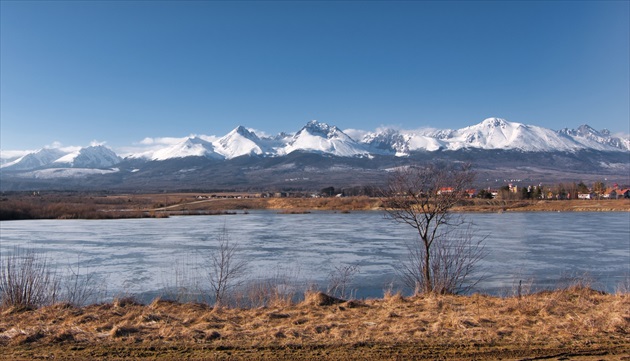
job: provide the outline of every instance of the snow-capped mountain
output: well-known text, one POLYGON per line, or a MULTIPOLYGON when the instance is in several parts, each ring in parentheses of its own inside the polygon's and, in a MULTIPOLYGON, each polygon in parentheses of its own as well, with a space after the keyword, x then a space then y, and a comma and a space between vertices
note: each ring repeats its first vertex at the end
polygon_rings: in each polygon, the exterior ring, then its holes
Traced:
POLYGON ((82 148, 74 152, 69 153, 56 148, 45 148, 26 155, 10 163, 4 164, 2 168, 8 170, 16 171, 21 170, 30 170, 44 168, 108 168, 121 162, 122 158, 117 155, 114 151, 102 145, 90 146, 82 148))
POLYGON ((227 159, 231 159, 237 157, 245 155, 274 155, 276 148, 281 147, 284 143, 268 138, 259 138, 254 132, 249 130, 242 126, 239 126, 223 137, 213 143, 216 148, 216 151, 227 159))
POLYGON ((82 148, 78 151, 65 155, 57 159, 52 163, 57 167, 82 168, 109 168, 119 163, 122 159, 113 151, 107 147, 100 145, 96 146, 91 146, 82 148))
POLYGON ((566 138, 560 136, 555 132, 549 129, 536 126, 531 126, 513 122, 509 122, 500 118, 488 118, 478 124, 447 133, 448 135, 441 139, 447 143, 447 149, 454 150, 465 148, 488 149, 514 149, 524 151, 570 151, 582 148, 579 144, 566 138))
POLYGON ((259 138, 254 132, 249 130, 242 126, 239 126, 226 135, 215 141, 210 142, 197 136, 187 138, 178 143, 157 150, 133 154, 127 157, 133 159, 138 159, 163 160, 190 157, 204 157, 212 159, 230 159, 245 155, 273 155, 275 151, 274 147, 281 147, 284 143, 277 140, 266 138, 259 138))
POLYGON ((371 151, 378 150, 386 154, 393 154, 399 157, 408 155, 413 151, 423 150, 424 151, 434 151, 445 148, 445 143, 439 139, 423 134, 422 132, 414 131, 401 132, 393 129, 386 129, 382 131, 374 133, 367 133, 361 140, 361 142, 368 145, 371 151))
POLYGON ((589 148, 599 149, 603 145, 630 151, 630 139, 625 139, 620 137, 612 136, 609 130, 605 129, 598 131, 591 127, 585 124, 575 129, 571 129, 565 128, 558 131, 557 133, 561 135, 567 136, 589 148))
POLYGON ((57 149, 45 148, 3 165, 0 174, 0 191, 97 189, 159 191, 167 189, 319 189, 324 186, 336 185, 384 185, 392 168, 432 161, 449 162, 470 162, 486 180, 525 179, 533 183, 583 180, 612 179, 621 184, 630 184, 630 139, 612 136, 608 131, 597 131, 585 125, 576 130, 564 129, 560 131, 517 123, 498 118, 489 118, 475 125, 458 129, 434 129, 404 130, 381 128, 373 132, 354 129, 343 131, 333 125, 312 121, 295 133, 283 133, 270 137, 261 135, 241 125, 222 137, 201 135, 177 139, 169 137, 142 142, 143 149, 122 159, 106 146, 92 146, 70 153, 57 149))
POLYGON ((222 159, 223 157, 215 151, 212 143, 197 137, 190 137, 176 144, 158 150, 153 152, 137 154, 129 157, 132 158, 146 158, 152 160, 164 160, 176 158, 184 158, 193 156, 196 157, 204 157, 212 159, 222 159))
MULTIPOLYGON (((133 160, 136 165, 146 160, 159 161, 192 157, 201 157, 217 160, 227 160, 241 156, 282 157, 297 152, 359 158, 374 155, 402 157, 410 156, 417 152, 454 151, 465 149, 498 150, 514 150, 522 152, 574 152, 585 150, 630 152, 630 139, 612 136, 607 130, 597 131, 585 124, 576 130, 564 129, 557 131, 537 126, 526 125, 499 118, 488 118, 475 125, 455 130, 420 130, 408 131, 384 128, 374 132, 352 130, 352 134, 361 138, 356 140, 335 126, 316 121, 310 121, 295 134, 281 133, 274 137, 262 137, 242 126, 236 128, 221 138, 200 136, 193 136, 183 139, 178 143, 151 150, 128 155, 126 159, 133 160)), ((24 171, 49 168, 86 168, 101 169, 113 167, 123 160, 106 146, 89 146, 72 153, 52 148, 45 148, 2 165, 3 171, 24 171)))
POLYGON ((67 154, 67 153, 55 148, 44 148, 32 153, 30 153, 15 160, 9 163, 4 164, 0 167, 7 169, 14 170, 28 170, 48 166, 58 159, 67 154))
POLYGON ((393 152, 398 156, 406 156, 415 151, 435 151, 440 149, 456 151, 460 149, 515 150, 527 152, 541 152, 556 151, 571 152, 583 149, 592 149, 606 151, 630 150, 630 140, 611 137, 609 133, 597 132, 586 126, 579 127, 578 131, 565 129, 557 132, 550 129, 513 122, 498 118, 489 118, 475 125, 455 130, 407 131, 400 131, 388 129, 375 133, 369 133, 360 140, 374 149, 393 152))
POLYGON ((288 143, 279 153, 280 155, 287 154, 300 150, 301 151, 329 154, 344 157, 350 157, 360 155, 367 155, 369 152, 365 146, 355 141, 335 126, 331 126, 325 123, 321 123, 316 121, 311 121, 306 125, 291 138, 288 143))
POLYGON ((404 135, 393 129, 386 129, 380 132, 370 133, 365 134, 360 141, 371 148, 382 152, 385 154, 394 152, 398 156, 405 155, 409 153, 408 143, 404 135))

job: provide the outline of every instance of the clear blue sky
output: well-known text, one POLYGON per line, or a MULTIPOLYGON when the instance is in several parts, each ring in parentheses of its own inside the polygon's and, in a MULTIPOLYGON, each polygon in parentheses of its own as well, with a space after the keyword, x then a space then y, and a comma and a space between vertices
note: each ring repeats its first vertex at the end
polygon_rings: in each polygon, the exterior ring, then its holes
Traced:
POLYGON ((93 140, 105 141, 113 148, 132 144, 146 137, 185 136, 192 133, 222 136, 240 124, 274 134, 281 131, 296 131, 313 118, 343 128, 371 130, 386 124, 408 129, 427 127, 458 128, 477 123, 490 116, 556 129, 586 124, 630 134, 629 1, 544 1, 382 2, 374 1, 322 2, 86 1, 5 1, 1 2, 0 117, 2 149, 35 149, 57 141, 67 145, 86 145, 93 140))

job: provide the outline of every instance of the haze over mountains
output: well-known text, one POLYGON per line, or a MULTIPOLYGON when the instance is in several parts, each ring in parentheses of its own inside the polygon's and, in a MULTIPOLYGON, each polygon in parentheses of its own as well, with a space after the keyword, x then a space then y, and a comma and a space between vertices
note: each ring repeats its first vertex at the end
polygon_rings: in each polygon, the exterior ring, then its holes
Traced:
MULTIPOLYGON (((612 136, 608 130, 597 131, 585 124, 575 129, 554 130, 512 122, 498 118, 488 118, 478 124, 455 130, 428 130, 406 131, 391 129, 382 129, 375 131, 349 130, 345 132, 333 125, 315 121, 309 122, 294 134, 282 133, 274 137, 261 136, 240 125, 223 137, 192 136, 161 148, 120 156, 108 147, 101 145, 91 146, 69 153, 53 148, 44 148, 2 165, 3 188, 15 189, 15 180, 36 179, 103 177, 118 173, 120 184, 126 183, 121 179, 133 174, 132 178, 148 171, 163 178, 179 174, 184 170, 212 175, 209 169, 220 163, 229 168, 237 164, 240 169, 255 169, 259 172, 270 171, 282 163, 285 173, 305 167, 333 172, 335 167, 378 170, 382 172, 390 167, 415 161, 437 159, 476 162, 478 156, 492 158, 501 155, 503 160, 494 162, 494 168, 509 167, 510 160, 523 158, 525 154, 537 154, 533 158, 544 159, 546 153, 581 159, 596 168, 600 167, 621 174, 629 167, 630 138, 612 136), (610 158, 612 166, 605 165, 610 158)), ((572 169, 583 172, 597 172, 597 169, 572 169)), ((113 177, 107 184, 117 184, 113 177)), ((24 184, 16 187, 22 189, 24 184)))

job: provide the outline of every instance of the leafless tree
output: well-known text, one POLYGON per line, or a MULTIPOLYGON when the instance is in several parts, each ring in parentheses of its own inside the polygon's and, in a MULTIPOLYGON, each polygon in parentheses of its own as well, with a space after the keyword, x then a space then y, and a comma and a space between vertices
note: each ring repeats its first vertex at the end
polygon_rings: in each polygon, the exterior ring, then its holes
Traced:
POLYGON ((239 282, 246 270, 246 261, 238 256, 238 244, 230 242, 229 234, 225 225, 218 237, 218 248, 212 252, 209 258, 209 266, 208 279, 211 290, 214 297, 215 305, 222 305, 227 301, 226 296, 229 290, 239 285, 239 282))
POLYGON ((383 199, 387 216, 395 221, 413 227, 419 237, 407 243, 409 253, 408 258, 401 266, 399 270, 407 286, 413 288, 416 293, 458 293, 471 285, 469 278, 478 262, 484 256, 483 239, 476 239, 470 223, 460 214, 453 213, 452 208, 464 197, 466 189, 470 187, 475 175, 469 165, 432 163, 421 167, 417 166, 401 168, 393 173, 383 199))

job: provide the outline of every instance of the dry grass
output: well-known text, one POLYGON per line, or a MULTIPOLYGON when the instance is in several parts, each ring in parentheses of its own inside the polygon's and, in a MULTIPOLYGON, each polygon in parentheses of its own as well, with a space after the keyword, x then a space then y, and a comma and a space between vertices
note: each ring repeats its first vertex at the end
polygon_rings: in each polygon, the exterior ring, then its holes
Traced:
POLYGON ((508 200, 494 200, 475 199, 468 200, 457 206, 452 210, 460 212, 508 212, 512 211, 519 212, 594 212, 599 211, 630 212, 630 199, 606 200, 508 200))
POLYGON ((203 350, 235 350, 314 349, 335 349, 347 347, 397 347, 401 345, 439 349, 446 352, 475 345, 479 348, 498 350, 611 350, 618 353, 620 349, 630 349, 630 294, 605 294, 583 287, 573 287, 565 290, 548 291, 521 297, 501 298, 482 295, 456 296, 403 297, 395 295, 376 300, 344 301, 318 293, 307 294, 304 302, 294 305, 248 309, 212 308, 208 305, 157 300, 147 306, 125 301, 77 308, 63 304, 30 311, 0 310, 0 347, 6 351, 20 351, 22 347, 69 350, 80 346, 85 349, 108 349, 143 346, 161 349, 166 346, 191 348, 203 354, 203 350))
MULTIPOLYGON (((218 194, 184 193, 154 194, 108 194, 52 193, 33 196, 26 193, 15 193, 2 196, 0 200, 0 219, 7 220, 15 219, 74 218, 89 218, 96 219, 152 217, 166 217, 170 215, 204 215, 223 214, 227 211, 257 209, 269 209, 288 214, 304 213, 315 210, 345 212, 375 210, 382 210, 381 199, 362 196, 338 198, 255 198, 256 194, 220 194, 214 198, 218 194)), ((531 201, 511 201, 476 199, 468 199, 453 209, 459 212, 545 211, 630 211, 630 199, 610 200, 531 201)))

